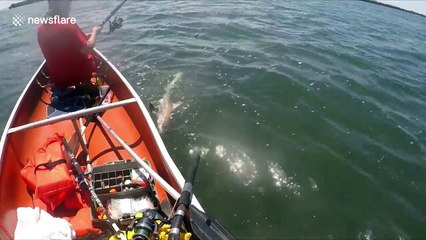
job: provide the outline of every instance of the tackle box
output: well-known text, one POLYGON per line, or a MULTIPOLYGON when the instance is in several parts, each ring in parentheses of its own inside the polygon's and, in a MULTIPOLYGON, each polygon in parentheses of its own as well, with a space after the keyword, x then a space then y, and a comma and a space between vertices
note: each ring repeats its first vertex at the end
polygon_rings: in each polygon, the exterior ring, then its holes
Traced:
MULTIPOLYGON (((140 166, 135 160, 120 160, 109 164, 93 167, 92 174, 92 184, 95 192, 98 196, 104 206, 108 212, 109 203, 115 200, 111 199, 124 199, 124 201, 141 198, 148 198, 152 203, 154 207, 158 207, 158 203, 152 181, 152 177, 148 175, 144 169, 140 168, 140 166), (137 175, 140 179, 135 179, 137 175)), ((95 227, 100 228, 108 227, 108 222, 99 215, 97 203, 93 202, 91 205, 92 221, 95 227)), ((116 223, 122 226, 125 226, 129 224, 133 218, 132 214, 115 219, 116 223)))

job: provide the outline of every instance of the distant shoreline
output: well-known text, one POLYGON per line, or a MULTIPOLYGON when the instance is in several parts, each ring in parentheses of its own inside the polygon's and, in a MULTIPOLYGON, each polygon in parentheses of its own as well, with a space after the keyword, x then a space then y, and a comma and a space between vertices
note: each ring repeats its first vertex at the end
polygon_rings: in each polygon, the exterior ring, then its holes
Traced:
MULTIPOLYGON (((426 17, 426 15, 424 15, 420 13, 405 9, 392 5, 381 2, 374 0, 359 0, 361 1, 374 4, 383 6, 411 13, 424 17, 426 17)), ((44 0, 23 0, 23 1, 16 3, 11 4, 9 7, 9 9, 15 8, 27 5, 38 2, 42 1, 46 1, 44 0)))
POLYGON ((384 3, 373 0, 359 0, 361 1, 374 4, 383 6, 399 10, 404 11, 410 13, 411 13, 424 17, 426 17, 426 15, 424 15, 420 13, 405 9, 399 7, 384 3))
POLYGON ((27 5, 38 2, 43 1, 45 0, 26 0, 16 3, 14 3, 9 6, 9 9, 15 8, 27 5))

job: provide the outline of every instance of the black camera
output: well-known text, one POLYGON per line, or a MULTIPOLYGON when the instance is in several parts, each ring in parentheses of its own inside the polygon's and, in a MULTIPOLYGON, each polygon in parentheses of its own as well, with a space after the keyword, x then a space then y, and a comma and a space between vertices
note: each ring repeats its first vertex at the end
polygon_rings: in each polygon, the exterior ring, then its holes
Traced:
POLYGON ((151 210, 147 210, 143 213, 143 217, 138 220, 134 228, 134 231, 133 240, 149 240, 155 229, 156 222, 155 224, 155 222, 156 212, 157 211, 149 209, 151 210))

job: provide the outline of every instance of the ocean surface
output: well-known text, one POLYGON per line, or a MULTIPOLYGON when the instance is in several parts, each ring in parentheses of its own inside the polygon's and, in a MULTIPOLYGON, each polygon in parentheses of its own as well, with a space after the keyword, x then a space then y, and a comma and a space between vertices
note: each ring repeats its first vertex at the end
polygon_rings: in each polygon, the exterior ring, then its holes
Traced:
MULTIPOLYGON (((190 152, 200 149, 204 153, 195 188, 196 195, 209 214, 217 218, 239 239, 426 239, 426 18, 393 9, 358 1, 139 1, 129 0, 117 14, 125 19, 124 27, 111 34, 101 34, 96 47, 111 60, 131 83, 146 105, 157 102, 164 95, 166 87, 177 73, 183 74, 172 90, 172 100, 183 104, 177 109, 169 126, 162 136, 172 157, 185 174, 191 161, 190 152)), ((12 16, 17 13, 27 17, 43 16, 47 3, 42 2, 16 9, 0 11, 0 127, 4 127, 18 97, 43 59, 36 40, 36 25, 27 25, 19 27, 12 26, 12 16)), ((86 32, 102 21, 119 2, 115 1, 75 1, 71 14, 86 32)))

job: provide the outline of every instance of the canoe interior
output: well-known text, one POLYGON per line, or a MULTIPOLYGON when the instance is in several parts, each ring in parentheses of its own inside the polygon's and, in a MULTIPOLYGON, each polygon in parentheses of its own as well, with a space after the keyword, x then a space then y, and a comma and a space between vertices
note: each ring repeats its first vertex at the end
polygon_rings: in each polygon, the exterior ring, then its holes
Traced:
MULTIPOLYGON (((9 237, 13 237, 17 221, 16 208, 21 207, 35 207, 31 196, 27 190, 26 186, 19 173, 30 157, 35 155, 38 148, 54 133, 61 133, 65 134, 66 139, 70 139, 75 130, 70 119, 61 122, 9 134, 5 140, 4 151, 1 159, 0 180, 0 230, 9 237)), ((132 103, 127 105, 106 111, 102 117, 121 138, 142 158, 146 159, 154 170, 175 188, 179 189, 177 182, 166 166, 161 152, 154 139, 153 134, 138 103, 132 103)), ((123 149, 120 144, 103 129, 99 123, 91 122, 86 130, 85 135, 88 144, 89 154, 93 167, 121 159, 132 159, 128 152, 123 149)), ((22 100, 19 104, 10 127, 16 127, 21 125, 46 119, 46 106, 50 103, 49 90, 41 88, 34 79, 44 80, 43 75, 40 71, 32 81, 22 100)), ((106 82, 110 83, 113 102, 139 96, 134 96, 126 84, 114 70, 107 61, 103 62, 99 71, 106 82)), ((164 206, 172 204, 174 200, 155 182, 155 187, 159 200, 164 206)), ((80 146, 77 156, 82 151, 80 146)))

